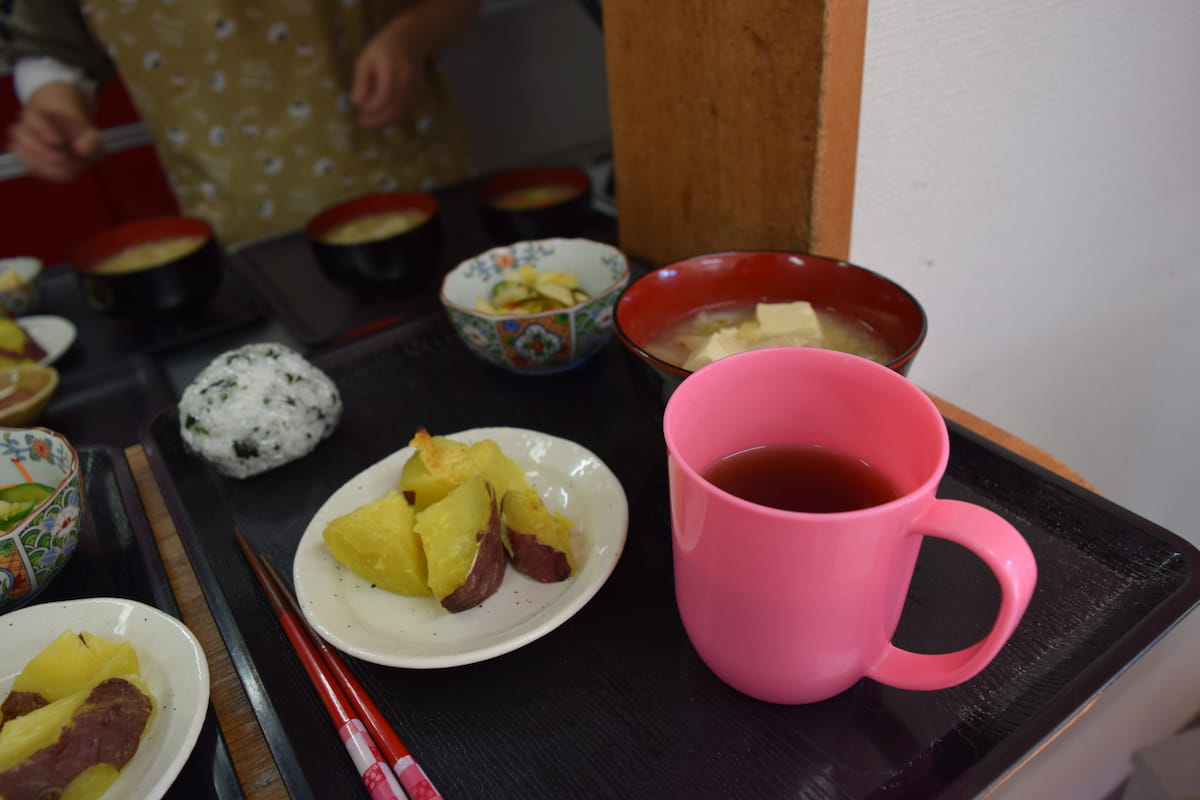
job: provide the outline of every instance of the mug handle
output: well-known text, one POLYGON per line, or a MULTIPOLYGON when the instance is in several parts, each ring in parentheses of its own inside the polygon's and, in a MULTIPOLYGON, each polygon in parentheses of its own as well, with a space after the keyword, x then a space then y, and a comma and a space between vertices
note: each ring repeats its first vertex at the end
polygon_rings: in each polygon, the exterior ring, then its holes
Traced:
POLYGON ((990 632, 980 641, 966 648, 946 654, 920 654, 898 648, 888 642, 877 660, 867 666, 866 675, 877 682, 900 689, 925 691, 948 688, 969 680, 990 663, 1015 630, 1031 599, 1037 580, 1037 565, 1028 543, 1010 523, 992 511, 976 505, 956 500, 938 499, 927 513, 917 520, 907 535, 937 537, 962 545, 982 560, 997 578, 1001 591, 1001 600, 997 618, 990 632))

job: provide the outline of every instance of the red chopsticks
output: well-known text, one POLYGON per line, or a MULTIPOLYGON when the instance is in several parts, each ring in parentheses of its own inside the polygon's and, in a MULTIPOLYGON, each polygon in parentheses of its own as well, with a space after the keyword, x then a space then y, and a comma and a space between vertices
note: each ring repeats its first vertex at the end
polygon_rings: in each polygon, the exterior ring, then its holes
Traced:
POLYGON ((239 529, 235 528, 234 533, 245 557, 262 588, 335 725, 373 800, 404 800, 405 792, 410 800, 443 800, 441 796, 363 688, 338 655, 305 621, 297 601, 279 575, 266 559, 252 550, 239 529), (388 761, 380 757, 380 748, 388 761))

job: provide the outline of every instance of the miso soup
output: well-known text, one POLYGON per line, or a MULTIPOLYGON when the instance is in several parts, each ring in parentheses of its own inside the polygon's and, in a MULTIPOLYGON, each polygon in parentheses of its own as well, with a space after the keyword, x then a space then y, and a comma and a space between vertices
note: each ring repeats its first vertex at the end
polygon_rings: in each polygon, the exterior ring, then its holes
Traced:
POLYGON ((203 236, 183 236, 142 243, 125 249, 101 261, 93 268, 91 272, 109 274, 133 272, 150 268, 178 259, 200 249, 206 240, 203 236))
POLYGON ((577 187, 566 185, 543 185, 512 190, 501 194, 491 200, 489 204, 496 209, 510 211, 530 210, 555 205, 566 201, 580 194, 581 190, 577 187))
POLYGON ((366 214, 335 226, 320 237, 321 241, 329 244, 350 245, 376 241, 407 232, 417 227, 429 218, 429 213, 416 209, 409 209, 366 214))
POLYGON ((811 346, 851 353, 885 364, 898 356, 883 338, 862 321, 844 317, 830 311, 814 307, 805 302, 781 304, 776 303, 754 304, 714 310, 702 310, 670 328, 645 346, 646 351, 663 361, 693 370, 727 355, 752 349, 781 346, 811 346), (795 307, 795 324, 790 327, 779 322, 779 310, 784 307, 795 307))

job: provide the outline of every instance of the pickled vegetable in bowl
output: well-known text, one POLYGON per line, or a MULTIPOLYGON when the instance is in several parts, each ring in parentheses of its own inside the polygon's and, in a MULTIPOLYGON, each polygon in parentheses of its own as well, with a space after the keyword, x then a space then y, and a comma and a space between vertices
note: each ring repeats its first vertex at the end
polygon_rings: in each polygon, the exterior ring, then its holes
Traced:
POLYGON ((460 338, 468 349, 492 365, 522 374, 551 374, 578 366, 604 346, 612 333, 613 303, 630 278, 628 258, 615 247, 588 239, 552 239, 526 241, 491 249, 458 264, 444 277, 439 298, 460 338), (531 299, 542 311, 523 312, 521 305, 531 299))
POLYGON ((0 489, 0 532, 9 532, 54 492, 54 488, 40 483, 30 482, 6 487, 0 489))
POLYGON ((570 272, 555 272, 539 270, 531 264, 522 264, 517 268, 504 271, 488 297, 476 296, 475 309, 482 313, 496 316, 511 314, 534 314, 546 311, 568 308, 590 299, 590 295, 579 286, 578 278, 570 272))
POLYGON ((0 433, 0 499, 4 512, 4 529, 0 531, 0 615, 29 603, 55 578, 69 561, 77 546, 84 512, 83 486, 78 455, 71 443, 59 433, 41 427, 2 427, 0 433))

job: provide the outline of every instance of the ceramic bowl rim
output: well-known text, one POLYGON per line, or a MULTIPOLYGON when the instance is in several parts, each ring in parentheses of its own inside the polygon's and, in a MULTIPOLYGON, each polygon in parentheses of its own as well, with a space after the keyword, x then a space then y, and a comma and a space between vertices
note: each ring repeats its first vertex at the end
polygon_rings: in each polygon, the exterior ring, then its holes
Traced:
POLYGON ((461 261, 448 271, 443 278, 439 290, 439 298, 445 307, 479 318, 496 321, 506 319, 530 319, 549 314, 574 313, 608 297, 615 290, 624 292, 630 282, 631 270, 628 256, 616 246, 583 237, 550 237, 543 239, 526 240, 490 248, 461 261), (498 251, 508 251, 520 246, 559 241, 577 243, 610 251, 619 257, 621 265, 620 274, 602 290, 594 294, 586 300, 565 308, 520 314, 514 313, 494 315, 483 314, 472 307, 465 306, 450 300, 446 293, 446 283, 457 273, 467 265, 498 251))
MULTIPOLYGON (((37 518, 44 507, 52 503, 66 491, 72 483, 79 483, 79 515, 74 522, 70 538, 76 545, 83 532, 87 504, 79 455, 75 445, 63 434, 43 426, 26 426, 0 426, 0 437, 6 432, 20 433, 35 432, 61 442, 67 450, 69 458, 64 474, 56 483, 51 493, 28 513, 21 523, 5 533, 19 543, 24 549, 24 541, 19 533, 32 520, 37 518)), ((65 555, 59 558, 47 574, 38 579, 37 584, 31 587, 31 591, 13 604, 0 606, 0 615, 24 607, 28 607, 59 574, 69 561, 75 550, 74 544, 65 555)))
POLYGON ((684 263, 726 256, 763 254, 768 255, 783 255, 818 259, 854 269, 870 276, 899 290, 912 305, 919 317, 921 324, 917 335, 910 345, 898 355, 883 366, 900 372, 911 362, 927 336, 929 324, 927 314, 918 299, 902 285, 878 272, 843 259, 795 251, 763 249, 713 251, 671 261, 653 269, 631 282, 624 288, 614 304, 613 317, 613 328, 619 340, 632 352, 649 365, 664 372, 685 378, 693 372, 659 358, 650 353, 641 345, 634 341, 620 323, 622 300, 640 281, 648 279, 660 270, 676 267, 684 263))
POLYGON ((43 426, 32 425, 28 426, 0 426, 0 436, 5 432, 37 432, 62 442, 69 452, 70 458, 67 471, 54 487, 54 491, 49 497, 30 512, 30 517, 47 502, 59 493, 80 470, 80 461, 77 449, 65 435, 59 432, 43 426))

